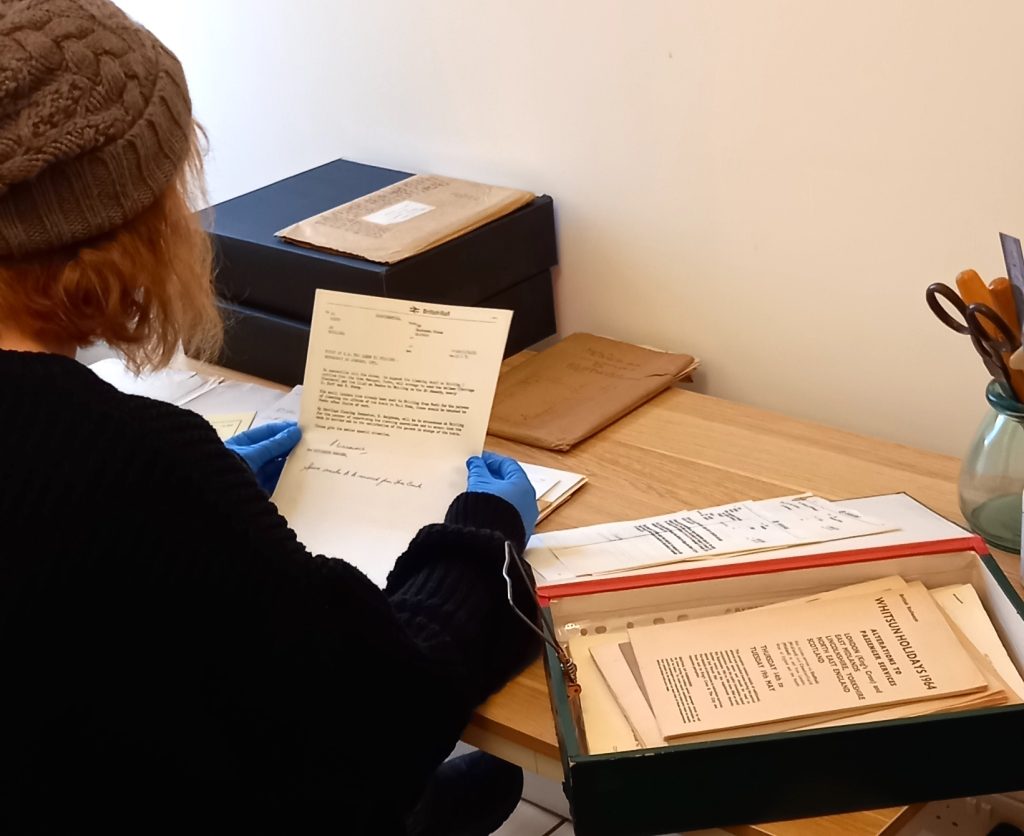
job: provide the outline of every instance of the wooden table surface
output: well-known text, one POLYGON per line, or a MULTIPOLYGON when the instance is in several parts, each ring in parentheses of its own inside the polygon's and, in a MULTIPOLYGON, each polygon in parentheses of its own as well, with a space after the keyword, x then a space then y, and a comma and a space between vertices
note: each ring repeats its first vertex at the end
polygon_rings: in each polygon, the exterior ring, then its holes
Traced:
MULTIPOLYGON (((650 516, 679 510, 808 491, 833 500, 904 491, 951 520, 963 524, 957 500, 958 459, 870 438, 728 401, 673 388, 565 454, 547 451, 490 437, 486 447, 530 462, 587 474, 590 482, 537 528, 544 531, 650 516)), ((479 709, 464 737, 469 742, 559 781, 562 775, 543 665, 538 661, 479 709)), ((878 834, 892 831, 908 814, 906 807, 734 829, 735 834, 771 834, 775 836, 815 836, 819 834, 878 834)), ((1020 592, 1018 556, 994 553, 1004 571, 1020 592)))
MULTIPOLYGON (((556 453, 488 436, 486 447, 526 461, 586 474, 590 482, 537 527, 543 532, 615 520, 631 519, 749 499, 760 499, 807 491, 833 500, 903 491, 962 526, 956 491, 959 459, 875 439, 673 387, 569 452, 556 453)), ((558 782, 562 773, 543 664, 539 660, 481 707, 462 736, 466 741, 558 782)), ((842 815, 729 828, 737 836, 878 836, 895 831, 915 810, 903 807, 842 815)), ((1018 555, 993 552, 1004 572, 1021 594, 1018 555)), ((268 383, 230 370, 184 361, 183 366, 246 381, 268 383)), ((523 358, 518 356, 505 362, 508 367, 523 358)))

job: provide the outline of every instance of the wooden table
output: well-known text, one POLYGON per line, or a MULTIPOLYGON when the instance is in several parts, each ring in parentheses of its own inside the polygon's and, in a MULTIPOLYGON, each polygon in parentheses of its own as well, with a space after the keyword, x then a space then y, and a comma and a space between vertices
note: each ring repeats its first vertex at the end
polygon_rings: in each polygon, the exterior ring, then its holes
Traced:
MULTIPOLYGON (((487 447, 526 461, 587 474, 590 482, 538 527, 541 532, 616 520, 631 519, 749 499, 759 499, 807 491, 833 500, 904 491, 944 516, 963 525, 957 502, 958 459, 885 442, 677 388, 670 390, 567 453, 557 453, 489 437, 487 447)), ((543 665, 538 661, 480 708, 465 733, 464 740, 549 778, 561 780, 562 773, 543 665)), ((914 808, 893 809, 732 829, 735 834, 769 834, 773 836, 815 836, 819 834, 879 834, 892 831, 914 808)), ((1004 571, 1020 592, 1018 556, 994 553, 1004 571)))
MULTIPOLYGON (((874 439, 674 387, 567 453, 555 453, 489 436, 486 447, 526 461, 587 474, 590 482, 537 528, 542 532, 609 521, 640 518, 679 510, 808 491, 832 500, 904 491, 939 513, 961 524, 956 487, 958 459, 874 439)), ((563 777, 543 666, 539 660, 480 708, 463 735, 465 741, 558 782, 563 777)), ((902 807, 836 816, 729 828, 737 836, 878 836, 892 832, 916 810, 902 807)), ((1007 576, 1021 594, 1018 556, 993 552, 1007 576)), ((233 371, 184 361, 184 366, 241 380, 268 383, 233 371)))

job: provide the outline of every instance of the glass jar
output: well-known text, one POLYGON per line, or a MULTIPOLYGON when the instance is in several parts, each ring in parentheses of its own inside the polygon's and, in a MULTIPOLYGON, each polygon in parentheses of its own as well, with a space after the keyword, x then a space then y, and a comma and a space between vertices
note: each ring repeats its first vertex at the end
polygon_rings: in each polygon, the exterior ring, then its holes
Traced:
POLYGON ((1024 489, 1024 404, 1008 397, 1000 384, 993 380, 986 388, 986 399, 990 407, 976 432, 973 442, 962 462, 958 484, 960 509, 969 526, 992 547, 1019 554, 1021 545, 1022 509, 1022 493, 1024 489))

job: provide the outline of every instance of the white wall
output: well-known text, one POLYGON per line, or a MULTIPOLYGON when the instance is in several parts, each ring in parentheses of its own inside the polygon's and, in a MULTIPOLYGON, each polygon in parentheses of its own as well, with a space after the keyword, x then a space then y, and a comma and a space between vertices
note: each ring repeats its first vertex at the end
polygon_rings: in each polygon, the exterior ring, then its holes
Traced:
POLYGON ((984 408, 985 371, 965 340, 945 330, 924 307, 924 287, 972 266, 988 279, 1004 274, 997 232, 1024 234, 1024 4, 1012 0, 867 0, 846 4, 788 0, 503 0, 382 0, 362 3, 351 0, 121 0, 121 5, 165 40, 186 65, 198 115, 211 135, 211 198, 219 201, 339 156, 412 171, 429 171, 533 189, 555 197, 561 260, 556 292, 560 332, 585 330, 695 354, 704 360, 697 387, 713 394, 956 455, 963 453, 984 408))

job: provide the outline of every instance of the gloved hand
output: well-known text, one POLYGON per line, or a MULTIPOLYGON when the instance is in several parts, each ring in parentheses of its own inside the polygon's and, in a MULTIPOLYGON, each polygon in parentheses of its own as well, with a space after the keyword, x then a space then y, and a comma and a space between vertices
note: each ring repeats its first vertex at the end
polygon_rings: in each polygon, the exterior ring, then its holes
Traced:
POLYGON ((241 457, 252 470, 259 484, 268 494, 272 494, 282 471, 286 457, 296 445, 301 437, 301 431, 295 422, 281 421, 268 423, 235 435, 225 441, 225 446, 241 457))
POLYGON ((538 510, 535 490, 524 470, 514 459, 496 454, 485 450, 482 457, 472 456, 467 461, 468 478, 467 483, 467 491, 493 494, 511 503, 517 510, 522 520, 527 542, 532 535, 538 518, 538 510))

